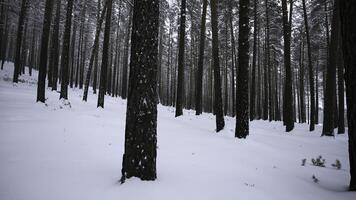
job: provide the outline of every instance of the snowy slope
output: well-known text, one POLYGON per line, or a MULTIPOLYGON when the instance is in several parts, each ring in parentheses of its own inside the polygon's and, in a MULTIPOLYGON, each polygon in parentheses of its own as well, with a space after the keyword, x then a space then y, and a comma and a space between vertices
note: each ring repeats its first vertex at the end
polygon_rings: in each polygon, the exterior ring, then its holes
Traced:
POLYGON ((81 101, 83 91, 75 89, 69 91, 70 107, 66 102, 58 101, 59 93, 47 90, 45 95, 48 99, 46 105, 36 102, 36 71, 32 78, 27 75, 21 76, 21 83, 15 84, 11 82, 13 67, 12 63, 7 63, 4 70, 0 72, 0 200, 84 200, 153 199, 171 200, 192 199, 215 200, 219 199, 230 200, 236 199, 291 200, 321 199, 326 200, 356 199, 356 193, 345 192, 349 183, 347 141, 346 135, 338 135, 334 138, 320 137, 321 127, 316 126, 316 132, 310 133, 307 125, 296 125, 296 129, 291 133, 285 133, 281 122, 255 121, 251 123, 250 136, 245 140, 234 139, 235 118, 226 118, 226 128, 220 133, 214 133, 215 119, 213 115, 207 114, 197 117, 193 111, 185 111, 183 117, 174 118, 174 108, 159 106, 158 127, 158 152, 157 165, 158 179, 153 182, 145 182, 134 178, 127 180, 123 186, 119 183, 124 141, 124 130, 126 102, 118 98, 105 97, 105 109, 96 108, 97 96, 90 90, 87 104, 81 101), (326 168, 312 166, 310 159, 322 155, 326 160, 326 168), (340 159, 342 166, 340 171, 330 166, 336 159, 340 159), (307 158, 307 166, 301 166, 302 158, 307 158), (313 174, 320 180, 317 184, 312 181, 313 174))

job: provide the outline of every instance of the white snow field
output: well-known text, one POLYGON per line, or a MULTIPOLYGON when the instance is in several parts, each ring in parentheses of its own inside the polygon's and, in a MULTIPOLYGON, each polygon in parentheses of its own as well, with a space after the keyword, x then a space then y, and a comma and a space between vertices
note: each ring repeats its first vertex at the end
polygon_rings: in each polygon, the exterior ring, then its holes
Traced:
POLYGON ((253 121, 250 126, 250 136, 242 140, 234 138, 235 118, 225 117, 226 127, 219 133, 215 133, 215 117, 211 114, 195 115, 194 111, 184 111, 184 117, 174 118, 174 108, 158 105, 158 148, 157 169, 158 177, 156 181, 141 181, 136 178, 128 179, 124 184, 120 184, 122 155, 124 147, 124 132, 126 101, 116 98, 105 96, 105 109, 96 108, 97 96, 89 92, 88 102, 82 102, 82 90, 69 89, 69 104, 58 100, 60 94, 46 89, 47 104, 36 103, 37 73, 29 78, 27 69, 17 85, 12 83, 13 64, 8 62, 0 73, 0 200, 124 200, 128 199, 167 200, 237 200, 241 199, 256 200, 313 200, 317 199, 330 200, 356 199, 356 192, 346 192, 349 181, 349 167, 346 135, 338 135, 334 137, 320 137, 322 127, 317 126, 315 132, 308 132, 308 125, 296 124, 296 128, 290 133, 285 133, 281 122, 253 121), (311 164, 311 159, 320 155, 326 159, 326 167, 316 167, 311 164), (340 159, 342 166, 340 171, 330 165, 340 159), (306 166, 301 166, 303 158, 307 159, 306 166), (313 175, 320 181, 313 182, 313 175))

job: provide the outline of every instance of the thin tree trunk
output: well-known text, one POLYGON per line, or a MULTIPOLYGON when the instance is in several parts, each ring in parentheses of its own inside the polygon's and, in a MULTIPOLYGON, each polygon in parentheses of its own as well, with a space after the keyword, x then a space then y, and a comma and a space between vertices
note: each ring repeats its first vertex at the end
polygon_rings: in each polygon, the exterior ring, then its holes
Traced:
MULTIPOLYGON (((103 23, 106 12, 106 5, 108 4, 104 4, 104 6, 100 19, 99 19, 97 24, 95 36, 94 40, 94 44, 92 50, 90 59, 89 64, 89 66, 86 77, 85 84, 84 92, 83 97, 83 101, 87 101, 89 85, 90 83, 90 78, 92 69, 94 62, 95 56, 97 53, 99 46, 99 40, 101 29, 102 23, 103 23)), ((94 76, 96 76, 96 73, 94 73, 94 76)))
POLYGON ((175 117, 177 117, 183 115, 183 106, 184 86, 184 69, 185 63, 184 65, 185 43, 185 30, 186 10, 186 0, 182 0, 181 3, 180 25, 179 36, 179 42, 178 63, 178 77, 177 81, 178 83, 177 87, 176 100, 176 108, 175 117))

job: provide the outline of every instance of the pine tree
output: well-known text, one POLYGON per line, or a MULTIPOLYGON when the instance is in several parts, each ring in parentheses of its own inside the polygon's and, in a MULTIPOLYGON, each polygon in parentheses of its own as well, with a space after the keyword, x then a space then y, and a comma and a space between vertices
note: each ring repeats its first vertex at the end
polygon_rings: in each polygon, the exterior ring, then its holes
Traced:
POLYGON ((185 30, 186 10, 186 0, 182 0, 181 3, 180 25, 179 40, 178 64, 178 76, 177 80, 178 84, 177 83, 176 102, 176 110, 175 117, 177 117, 183 115, 183 106, 184 86, 184 69, 185 63, 184 65, 185 59, 184 60, 185 48, 185 30))
POLYGON ((65 27, 62 46, 61 67, 62 72, 61 77, 61 88, 60 99, 68 99, 68 90, 69 70, 69 66, 68 68, 69 62, 69 57, 70 37, 71 29, 72 17, 73 1, 75 0, 68 0, 67 3, 67 9, 65 27))
POLYGON ((42 35, 41 44, 41 52, 39 70, 38 78, 37 97, 37 102, 39 101, 44 103, 45 101, 45 90, 46 86, 45 84, 47 68, 47 63, 48 55, 47 57, 48 51, 48 45, 50 30, 52 12, 53 2, 52 0, 46 0, 45 11, 44 18, 42 35))
POLYGON ((324 111, 323 128, 322 135, 329 136, 334 136, 335 118, 336 113, 334 113, 336 94, 336 67, 337 63, 336 62, 338 58, 337 52, 339 37, 339 13, 338 9, 339 3, 336 1, 333 10, 332 26, 331 33, 331 38, 334 38, 330 42, 329 48, 328 52, 329 52, 327 64, 326 81, 325 91, 324 96, 324 111))
MULTIPOLYGON (((105 4, 102 12, 98 22, 97 23, 96 31, 94 40, 94 44, 92 50, 90 59, 89 64, 89 66, 86 77, 85 84, 84 92, 83 97, 83 101, 87 101, 89 85, 90 84, 90 80, 92 69, 92 68, 94 64, 95 55, 96 55, 99 48, 99 40, 102 24, 103 23, 106 11, 106 5, 108 4, 105 4)), ((95 73, 94 76, 96 75, 95 73)))
POLYGON ((348 136, 350 172, 350 180, 349 191, 356 191, 356 127, 355 129, 356 121, 356 110, 355 106, 356 98, 356 81, 355 76, 356 78, 356 34, 355 36, 356 28, 356 2, 353 0, 340 0, 340 9, 341 29, 343 52, 343 56, 345 67, 346 98, 347 102, 348 136))
POLYGON ((236 98, 237 102, 236 103, 237 110, 236 111, 236 122, 235 137, 240 138, 246 138, 249 133, 249 93, 248 89, 249 65, 249 13, 249 0, 239 0, 239 28, 238 51, 238 58, 237 81, 236 98))
POLYGON ((52 59, 49 59, 53 62, 50 62, 50 65, 52 65, 52 78, 51 82, 52 90, 57 90, 58 75, 59 55, 59 30, 60 18, 61 0, 56 0, 56 13, 54 21, 54 26, 52 38, 52 44, 51 55, 52 59))
POLYGON ((259 0, 254 0, 254 11, 253 9, 254 15, 254 24, 253 43, 253 50, 252 69, 252 75, 250 97, 250 119, 251 121, 255 119, 255 114, 256 96, 256 72, 257 54, 257 27, 258 23, 257 18, 257 1, 259 0))
POLYGON ((107 3, 107 10, 106 15, 105 28, 103 46, 102 63, 101 67, 100 82, 98 100, 97 107, 100 107, 104 108, 104 98, 106 91, 106 87, 108 79, 107 75, 107 71, 109 63, 109 53, 110 33, 111 22, 112 8, 112 0, 107 0, 106 5, 107 3))
POLYGON ((308 59, 309 78, 310 94, 310 126, 309 130, 312 131, 314 131, 315 127, 315 101, 314 77, 314 73, 312 63, 311 49, 310 38, 309 30, 308 17, 307 13, 306 8, 305 0, 302 0, 304 17, 305 32, 307 41, 308 59))
POLYGON ((208 3, 207 0, 203 0, 203 7, 201 20, 200 29, 200 34, 199 53, 198 68, 196 82, 196 96, 195 103, 196 103, 195 107, 196 111, 196 115, 200 115, 202 112, 202 99, 203 91, 202 87, 203 81, 203 73, 204 57, 205 37, 206 22, 207 6, 208 3))
POLYGON ((23 31, 25 20, 26 15, 28 7, 28 0, 22 0, 20 13, 19 16, 18 26, 17 30, 16 41, 15 63, 14 71, 13 76, 13 82, 16 83, 18 82, 19 72, 20 74, 21 62, 21 49, 22 41, 23 31))
POLYGON ((215 92, 214 101, 214 112, 216 116, 216 132, 218 132, 223 129, 225 124, 224 119, 224 114, 222 102, 222 94, 220 73, 219 58, 219 51, 218 30, 218 17, 217 10, 218 4, 217 6, 218 1, 216 0, 212 0, 210 1, 211 9, 211 15, 212 37, 212 50, 214 74, 214 94, 215 92))
MULTIPOLYGON (((283 27, 284 43, 284 54, 285 76, 285 80, 283 104, 283 117, 284 123, 286 126, 286 132, 290 132, 294 129, 293 110, 292 78, 291 61, 290 49, 291 29, 291 22, 292 18, 288 19, 287 0, 282 0, 283 27)), ((290 16, 292 12, 290 9, 290 16)))
POLYGON ((157 176, 156 171, 157 128, 157 105, 158 101, 157 90, 158 43, 159 17, 159 0, 141 0, 134 3, 132 35, 131 38, 132 43, 131 52, 128 99, 127 108, 125 134, 125 151, 123 157, 121 184, 126 178, 137 177, 143 180, 155 180, 157 176))

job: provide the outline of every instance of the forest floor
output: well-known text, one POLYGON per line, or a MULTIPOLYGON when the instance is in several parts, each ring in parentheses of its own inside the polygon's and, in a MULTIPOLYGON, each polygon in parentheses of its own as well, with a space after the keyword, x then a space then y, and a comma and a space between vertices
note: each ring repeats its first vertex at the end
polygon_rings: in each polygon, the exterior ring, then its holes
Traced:
POLYGON ((346 134, 333 137, 320 137, 322 126, 317 126, 315 132, 308 132, 308 126, 304 124, 296 124, 296 128, 290 133, 286 133, 281 122, 253 121, 250 125, 250 136, 242 140, 234 138, 235 118, 225 117, 226 126, 223 131, 215 134, 215 117, 211 114, 195 115, 193 111, 184 110, 184 117, 174 118, 174 108, 158 105, 158 135, 157 180, 153 182, 141 181, 136 178, 128 179, 124 184, 120 184, 122 156, 124 147, 124 133, 126 102, 119 98, 105 97, 105 109, 96 108, 97 96, 89 92, 88 102, 82 102, 82 89, 69 89, 69 102, 58 100, 60 93, 46 90, 47 104, 36 103, 37 75, 36 70, 32 76, 22 75, 18 84, 12 84, 13 65, 8 62, 0 73, 0 200, 106 200, 131 199, 180 200, 184 199, 223 200, 249 199, 278 200, 299 200, 320 199, 327 200, 356 199, 356 192, 346 192, 349 181, 349 170, 346 134), (320 156, 326 159, 325 167, 312 166, 311 159, 320 156), (340 171, 330 165, 339 159, 342 165, 340 171), (302 159, 307 159, 305 166, 302 166, 302 159), (314 182, 313 176, 319 180, 314 182))

